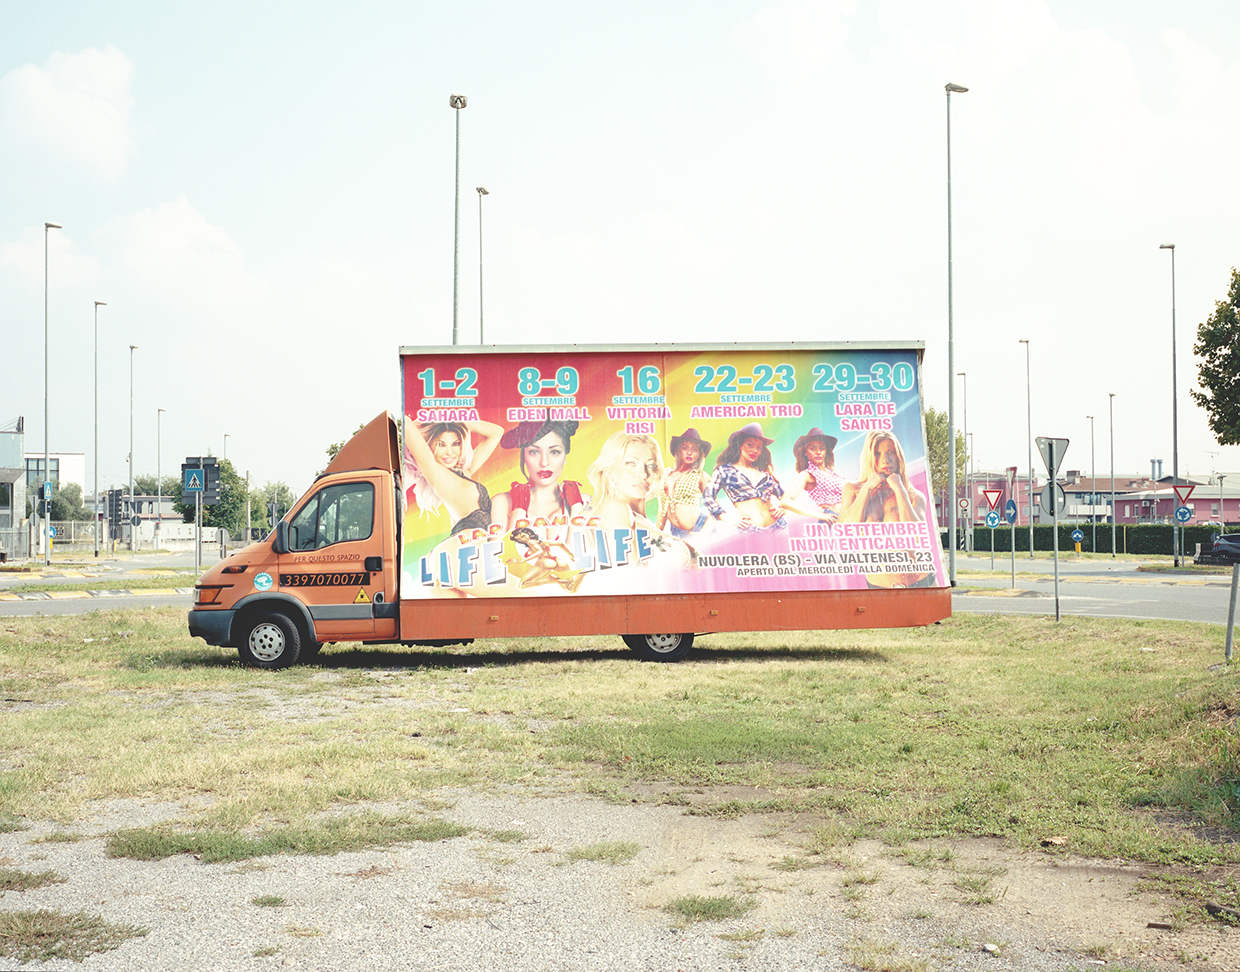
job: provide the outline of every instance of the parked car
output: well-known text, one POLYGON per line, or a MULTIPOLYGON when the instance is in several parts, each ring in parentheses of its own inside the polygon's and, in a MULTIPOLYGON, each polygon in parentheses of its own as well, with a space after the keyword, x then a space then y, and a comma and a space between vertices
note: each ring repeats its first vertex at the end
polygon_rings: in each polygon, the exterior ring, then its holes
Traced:
POLYGON ((1213 557, 1234 562, 1240 561, 1240 533, 1232 534, 1217 535, 1214 540, 1211 552, 1213 557))

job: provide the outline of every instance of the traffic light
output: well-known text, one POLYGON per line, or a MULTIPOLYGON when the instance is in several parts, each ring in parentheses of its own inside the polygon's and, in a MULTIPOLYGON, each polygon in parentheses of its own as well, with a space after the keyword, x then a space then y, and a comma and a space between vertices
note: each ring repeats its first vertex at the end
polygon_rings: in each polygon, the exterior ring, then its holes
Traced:
POLYGON ((123 491, 119 488, 109 490, 107 496, 107 506, 108 522, 114 537, 119 535, 123 514, 123 491))
POLYGON ((214 505, 220 503, 220 488, 219 465, 213 457, 203 457, 203 464, 206 478, 203 494, 203 504, 208 505, 214 505))

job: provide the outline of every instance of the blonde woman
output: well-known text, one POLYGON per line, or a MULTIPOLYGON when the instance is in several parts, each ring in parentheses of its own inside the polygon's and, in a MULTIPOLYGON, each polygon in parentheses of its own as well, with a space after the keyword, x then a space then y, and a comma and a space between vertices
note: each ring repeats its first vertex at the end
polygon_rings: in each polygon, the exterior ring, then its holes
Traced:
POLYGON ((661 453, 657 440, 650 436, 616 432, 605 441, 599 455, 586 471, 593 493, 590 506, 592 515, 599 517, 602 525, 609 528, 630 528, 640 524, 655 530, 645 514, 646 502, 651 492, 662 483, 664 475, 661 453))
POLYGON ((867 433, 860 458, 860 476, 856 482, 845 483, 842 490, 840 522, 849 523, 874 522, 922 522, 926 519, 924 498, 913 489, 908 478, 905 459, 901 446, 892 433, 878 430, 867 433))

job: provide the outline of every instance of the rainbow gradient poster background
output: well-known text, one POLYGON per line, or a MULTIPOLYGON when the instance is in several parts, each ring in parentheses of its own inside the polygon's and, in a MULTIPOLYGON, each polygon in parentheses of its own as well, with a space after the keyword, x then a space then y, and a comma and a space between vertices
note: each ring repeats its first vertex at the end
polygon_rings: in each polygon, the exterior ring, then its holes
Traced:
MULTIPOLYGON (((467 351, 401 349, 404 435, 420 434, 419 424, 486 420, 508 429, 543 416, 578 421, 561 479, 580 483, 586 506, 574 516, 528 526, 558 544, 561 582, 522 587, 521 546, 511 539, 507 523, 450 535, 453 523, 445 508, 420 509, 410 490, 403 520, 402 599, 481 596, 528 597, 752 591, 863 589, 878 586, 947 586, 928 476, 921 409, 919 348, 749 346, 745 348, 467 351), (861 451, 870 430, 890 431, 903 450, 908 478, 924 512, 921 522, 834 524, 787 512, 783 529, 742 531, 708 515, 704 530, 678 540, 656 529, 660 483, 652 484, 642 521, 628 531, 600 530, 591 522, 592 496, 586 473, 608 437, 617 432, 651 436, 669 473, 675 466, 669 440, 692 427, 713 446, 703 468, 709 478, 731 435, 756 422, 771 443, 774 476, 787 488, 796 474, 792 444, 814 426, 837 438, 833 469, 847 481, 859 480, 861 451)), ((471 477, 494 496, 525 480, 518 466, 519 449, 496 449, 471 477)), ((412 482, 412 456, 405 447, 405 487, 412 482)))

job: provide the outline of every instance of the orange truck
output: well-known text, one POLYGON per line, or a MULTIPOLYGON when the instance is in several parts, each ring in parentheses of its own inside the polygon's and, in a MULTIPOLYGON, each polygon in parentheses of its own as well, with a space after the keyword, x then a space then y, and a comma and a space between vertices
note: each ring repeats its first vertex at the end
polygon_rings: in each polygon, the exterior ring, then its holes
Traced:
POLYGON ((286 668, 332 642, 447 646, 484 638, 614 634, 647 660, 676 661, 688 652, 696 634, 756 630, 809 630, 927 625, 950 615, 950 597, 933 505, 921 404, 921 343, 401 348, 402 415, 380 414, 352 438, 266 540, 247 546, 205 572, 196 584, 189 632, 213 645, 236 646, 244 663, 261 668, 286 668))

